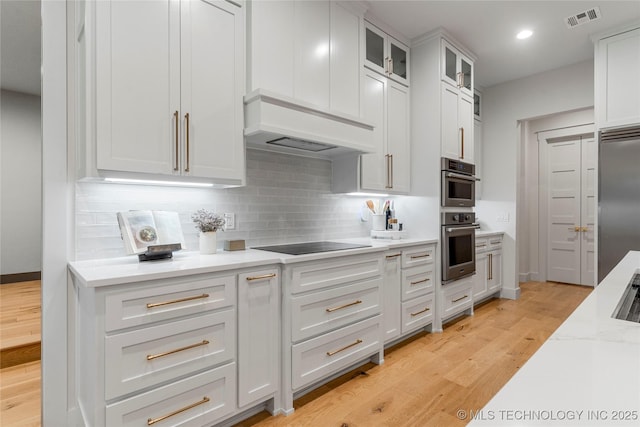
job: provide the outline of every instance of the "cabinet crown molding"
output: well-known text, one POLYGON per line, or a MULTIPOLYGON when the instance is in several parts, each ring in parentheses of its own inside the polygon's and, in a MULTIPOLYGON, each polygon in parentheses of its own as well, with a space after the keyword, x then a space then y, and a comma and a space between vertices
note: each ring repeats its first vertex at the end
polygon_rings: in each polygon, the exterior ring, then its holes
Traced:
POLYGON ((411 40, 410 48, 412 48, 431 41, 437 38, 444 38, 457 49, 470 58, 474 63, 477 59, 477 56, 454 37, 445 29, 442 27, 440 27, 423 35, 415 38, 411 40))

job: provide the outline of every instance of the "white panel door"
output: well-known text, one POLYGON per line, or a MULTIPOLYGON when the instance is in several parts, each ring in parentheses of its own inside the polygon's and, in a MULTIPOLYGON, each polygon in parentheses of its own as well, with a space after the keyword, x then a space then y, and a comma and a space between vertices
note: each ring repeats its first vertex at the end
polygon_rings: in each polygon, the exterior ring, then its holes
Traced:
POLYGON ((182 103, 181 114, 183 147, 180 173, 197 177, 231 179, 242 179, 244 172, 243 111, 242 97, 244 85, 244 30, 242 9, 226 1, 197 1, 182 2, 182 103))
POLYGON ((459 130, 458 121, 458 90, 442 83, 441 101, 441 146, 442 156, 458 160, 460 156, 459 130))
POLYGON ((329 2, 313 1, 298 1, 293 4, 295 9, 294 32, 294 97, 320 107, 329 108, 330 70, 330 6, 329 2))
POLYGON ((361 188, 365 190, 385 190, 387 183, 385 149, 385 140, 387 113, 387 91, 388 79, 380 75, 373 71, 366 69, 364 77, 363 116, 374 124, 373 137, 375 152, 361 155, 361 188))
POLYGON ((548 143, 548 163, 547 172, 548 194, 548 248, 547 252, 548 280, 576 284, 580 284, 580 261, 581 253, 580 246, 581 238, 580 227, 581 175, 580 166, 581 162, 580 145, 580 137, 567 141, 548 143))
POLYGON ((278 389, 280 347, 280 305, 279 280, 277 276, 277 270, 269 269, 238 275, 238 405, 242 407, 266 397, 278 389))
POLYGON ((409 127, 409 88, 393 81, 388 81, 387 92, 388 101, 387 106, 387 154, 391 156, 390 161, 391 164, 389 170, 390 176, 389 181, 390 190, 401 192, 409 192, 410 182, 410 150, 409 127))
POLYGON ((382 289, 383 295, 383 326, 384 342, 388 342, 398 337, 401 331, 401 269, 402 253, 393 251, 386 254, 384 268, 383 285, 382 289))
POLYGON ((596 198, 596 188, 597 184, 596 175, 597 153, 597 144, 595 138, 590 137, 588 138, 582 138, 581 147, 581 155, 582 159, 581 166, 581 261, 581 277, 580 284, 594 286, 595 284, 595 236, 596 198))
POLYGON ((468 96, 460 95, 458 102, 458 120, 460 144, 460 159, 468 163, 474 163, 474 121, 473 108, 474 110, 473 98, 468 96))
POLYGON ((360 115, 360 103, 361 73, 360 60, 361 18, 343 5, 337 2, 331 2, 331 25, 330 36, 331 40, 330 53, 330 106, 331 110, 349 114, 356 117, 360 115))
POLYGON ((180 61, 179 2, 165 1, 143 1, 100 1, 96 3, 96 118, 97 169, 163 174, 172 174, 175 160, 175 123, 173 114, 180 109, 179 65, 180 61))

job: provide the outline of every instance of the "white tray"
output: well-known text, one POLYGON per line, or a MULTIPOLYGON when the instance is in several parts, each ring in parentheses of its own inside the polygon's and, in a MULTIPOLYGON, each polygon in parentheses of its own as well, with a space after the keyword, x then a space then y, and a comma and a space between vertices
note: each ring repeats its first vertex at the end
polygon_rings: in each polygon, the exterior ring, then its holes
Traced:
POLYGON ((371 230, 371 235, 370 233, 371 238, 384 239, 391 239, 396 240, 408 237, 405 231, 380 230, 382 231, 371 230))

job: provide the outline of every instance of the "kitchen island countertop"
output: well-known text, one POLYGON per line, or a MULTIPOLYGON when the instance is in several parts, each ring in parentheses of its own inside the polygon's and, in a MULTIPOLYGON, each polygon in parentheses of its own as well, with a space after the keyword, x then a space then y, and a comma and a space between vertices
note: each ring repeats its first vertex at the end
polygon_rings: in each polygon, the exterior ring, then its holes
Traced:
POLYGON ((633 274, 640 271, 640 251, 631 251, 621 261, 525 364, 489 402, 483 409, 460 408, 456 415, 461 419, 471 420, 470 426, 606 426, 640 426, 640 324, 611 318, 633 274))

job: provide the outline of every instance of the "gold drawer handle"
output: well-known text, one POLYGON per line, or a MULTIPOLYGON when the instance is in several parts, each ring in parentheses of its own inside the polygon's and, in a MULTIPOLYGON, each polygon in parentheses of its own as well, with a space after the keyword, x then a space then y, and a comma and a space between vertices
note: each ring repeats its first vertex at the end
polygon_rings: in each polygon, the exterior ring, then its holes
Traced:
POLYGON ((330 352, 326 352, 327 356, 332 356, 338 353, 348 349, 359 344, 363 342, 361 339, 357 339, 356 341, 344 347, 337 350, 330 352))
POLYGON ((147 421, 147 425, 152 425, 159 422, 176 415, 198 406, 210 401, 210 398, 205 396, 202 400, 175 411, 163 416, 156 418, 149 418, 147 421))
POLYGON ((414 285, 422 283, 427 282, 431 279, 427 278, 425 279, 413 282, 410 282, 410 285, 414 285))
POLYGON ((387 254, 386 259, 390 259, 395 258, 401 256, 401 254, 399 253, 397 254, 392 255, 388 255, 387 254))
POLYGON ((342 309, 355 305, 362 303, 362 301, 360 300, 356 300, 356 301, 337 307, 331 308, 327 308, 326 311, 328 313, 342 309))
POLYGON ((195 296, 178 299, 164 302, 156 303, 149 303, 146 305, 148 309, 161 306, 173 304, 183 302, 199 299, 209 298, 209 294, 203 294, 201 295, 195 296))
POLYGON ((454 303, 465 299, 468 298, 468 295, 465 295, 462 297, 451 301, 454 303))
POLYGON ((490 241, 491 244, 499 244, 502 242, 499 240, 493 240, 495 241, 490 241))
POLYGON ((426 308, 420 311, 414 313, 410 313, 411 316, 413 317, 426 312, 431 310, 429 309, 431 308, 427 307, 426 308))
POLYGON ((158 358, 173 354, 190 349, 210 344, 208 340, 203 340, 202 342, 194 344, 173 350, 166 352, 153 355, 147 355, 146 357, 148 361, 158 358))
POLYGON ((276 273, 270 273, 272 274, 267 274, 256 276, 247 277, 246 280, 247 281, 252 281, 259 280, 268 279, 276 277, 276 273))
POLYGON ((430 257, 430 254, 425 254, 421 255, 413 255, 409 258, 413 259, 416 259, 421 258, 430 257))
POLYGON ((477 243, 476 248, 485 247, 486 247, 486 243, 482 243, 484 244, 478 244, 477 243))

